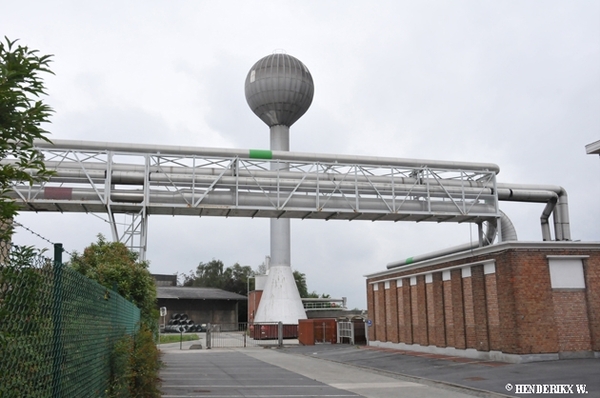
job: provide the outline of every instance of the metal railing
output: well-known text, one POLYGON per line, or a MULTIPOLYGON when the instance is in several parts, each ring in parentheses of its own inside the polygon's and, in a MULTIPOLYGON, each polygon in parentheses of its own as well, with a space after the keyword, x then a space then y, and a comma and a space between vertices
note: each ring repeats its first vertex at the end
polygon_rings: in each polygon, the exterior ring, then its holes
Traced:
POLYGON ((345 297, 341 299, 325 298, 302 298, 303 306, 305 310, 337 310, 346 309, 346 299, 345 297))
POLYGON ((206 348, 238 348, 264 346, 274 346, 283 347, 284 341, 288 344, 298 344, 298 325, 285 325, 280 322, 278 323, 246 323, 224 324, 208 324, 206 335, 206 348))

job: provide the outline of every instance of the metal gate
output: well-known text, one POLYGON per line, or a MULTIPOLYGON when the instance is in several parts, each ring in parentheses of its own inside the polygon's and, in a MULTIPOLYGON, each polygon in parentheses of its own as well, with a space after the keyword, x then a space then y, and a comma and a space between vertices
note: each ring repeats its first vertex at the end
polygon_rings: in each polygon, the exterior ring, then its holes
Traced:
POLYGON ((367 338, 366 323, 362 320, 353 320, 349 321, 337 321, 337 343, 362 344, 367 344, 367 338))
POLYGON ((250 324, 246 323, 224 324, 208 324, 206 334, 206 348, 239 348, 263 346, 282 347, 284 343, 287 345, 298 345, 298 325, 284 325, 281 322, 277 323, 254 323, 250 324))

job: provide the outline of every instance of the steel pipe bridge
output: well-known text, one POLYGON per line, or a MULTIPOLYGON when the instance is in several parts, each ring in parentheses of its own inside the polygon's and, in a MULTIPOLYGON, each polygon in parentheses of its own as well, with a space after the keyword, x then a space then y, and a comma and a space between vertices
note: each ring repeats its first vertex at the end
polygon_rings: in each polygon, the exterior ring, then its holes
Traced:
MULTIPOLYGON (((123 242, 145 259, 148 231, 148 216, 152 214, 198 216, 357 220, 386 221, 472 222, 481 225, 485 221, 496 222, 500 216, 498 201, 508 194, 496 185, 498 166, 491 164, 286 152, 281 151, 224 149, 55 140, 52 144, 41 141, 36 142, 36 148, 44 154, 46 166, 55 173, 47 182, 35 185, 14 185, 11 195, 18 203, 22 211, 104 213, 111 226, 113 240, 123 242), (125 226, 115 221, 115 214, 126 214, 129 218, 125 226), (285 169, 271 168, 273 162, 285 163, 285 169)), ((532 190, 521 187, 510 192, 512 200, 550 202, 547 190, 532 190)))

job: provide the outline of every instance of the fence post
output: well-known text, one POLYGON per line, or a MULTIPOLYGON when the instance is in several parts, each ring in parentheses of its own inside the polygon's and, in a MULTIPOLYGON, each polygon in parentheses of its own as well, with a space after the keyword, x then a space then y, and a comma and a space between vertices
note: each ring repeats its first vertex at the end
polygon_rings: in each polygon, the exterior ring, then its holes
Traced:
POLYGON ((279 348, 283 347, 283 324, 280 320, 280 322, 278 322, 278 346, 279 348))
POLYGON ((206 335, 206 347, 207 349, 211 349, 211 327, 212 329, 211 323, 209 323, 207 324, 206 335))
POLYGON ((180 334, 180 350, 182 350, 183 333, 184 329, 181 325, 179 328, 180 334))
POLYGON ((53 323, 53 341, 54 355, 52 368, 52 391, 53 397, 58 397, 62 396, 61 385, 61 362, 63 353, 60 333, 61 335, 62 299, 62 256, 63 248, 61 243, 54 243, 54 250, 53 277, 53 309, 52 313, 53 323))

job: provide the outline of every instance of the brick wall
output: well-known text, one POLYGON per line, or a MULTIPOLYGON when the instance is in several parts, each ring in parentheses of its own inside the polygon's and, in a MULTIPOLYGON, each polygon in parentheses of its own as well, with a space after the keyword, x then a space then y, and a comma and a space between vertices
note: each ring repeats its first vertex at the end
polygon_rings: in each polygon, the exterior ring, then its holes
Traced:
MULTIPOLYGON (((455 347, 454 326, 453 306, 451 282, 449 277, 450 273, 448 270, 448 279, 443 281, 443 296, 444 320, 446 339, 446 346, 451 347, 455 347)), ((442 272, 442 278, 444 275, 442 272)))
POLYGON ((584 351, 591 350, 591 340, 589 324, 585 294, 585 290, 573 291, 557 289, 552 292, 552 299, 554 312, 556 321, 559 352, 580 351, 584 351))
POLYGON ((472 283, 471 268, 461 269, 462 275, 463 297, 465 332, 466 348, 476 348, 477 346, 476 342, 475 327, 474 305, 473 300, 473 288, 472 283), (467 270, 468 270, 468 276, 465 275, 467 270))
POLYGON ((586 286, 586 301, 588 305, 588 317, 589 321, 592 350, 596 351, 600 351, 600 255, 583 260, 586 286))
MULTIPOLYGON (((539 354, 572 351, 600 350, 600 245, 595 249, 544 249, 543 244, 536 247, 500 248, 495 252, 471 256, 449 262, 430 265, 406 271, 391 272, 379 279, 379 290, 368 296, 370 313, 375 313, 375 340, 462 349, 473 348, 482 351, 500 351, 510 354, 539 354), (585 259, 583 263, 586 288, 579 291, 562 291, 552 288, 548 258, 553 256, 578 256, 585 259), (387 279, 390 289, 383 289, 387 279)), ((368 280, 370 292, 377 278, 368 280)))
POLYGON ((377 322, 375 322, 374 317, 376 313, 375 308, 374 285, 367 282, 366 286, 367 294, 367 308, 370 320, 371 320, 371 327, 367 327, 368 340, 371 341, 375 340, 375 330, 377 326, 377 322))
POLYGON ((410 280, 411 279, 407 278, 403 280, 402 294, 404 307, 403 305, 404 330, 404 334, 401 334, 401 342, 409 344, 414 344, 413 329, 414 326, 412 320, 412 305, 410 280))
POLYGON ((430 340, 430 344, 440 347, 446 346, 445 325, 444 318, 443 285, 441 273, 432 274, 432 280, 430 284, 432 286, 433 318, 430 324, 434 331, 433 336, 430 340))
POLYGON ((462 274, 460 269, 455 269, 451 271, 451 275, 452 305, 452 311, 454 330, 454 347, 460 349, 466 349, 465 323, 465 310, 463 298, 462 274))
POLYGON ((385 293, 383 283, 378 283, 378 290, 375 291, 375 321, 376 325, 375 334, 375 339, 379 341, 388 341, 387 338, 386 326, 387 324, 385 317, 386 313, 385 302, 385 293))
POLYGON ((475 344, 474 348, 481 351, 490 351, 490 347, 488 327, 488 320, 484 274, 484 265, 477 265, 472 267, 471 268, 471 280, 473 304, 473 314, 475 326, 475 344))
POLYGON ((496 276, 495 272, 493 273, 489 273, 485 275, 485 300, 486 304, 488 321, 489 345, 489 350, 499 351, 501 350, 500 319, 499 314, 496 276))
MULTIPOLYGON (((552 290, 550 284, 550 276, 548 266, 548 260, 545 253, 537 251, 520 251, 512 253, 513 261, 511 265, 512 269, 516 322, 516 327, 518 331, 517 340, 517 354, 551 353, 558 351, 558 337, 552 303, 552 290)), ((499 273, 503 270, 498 268, 499 273)))
POLYGON ((397 295, 396 280, 391 280, 393 281, 389 281, 387 287, 385 291, 386 299, 386 320, 387 324, 386 327, 387 337, 388 341, 395 343, 399 343, 399 333, 398 310, 397 306, 398 304, 397 295))

